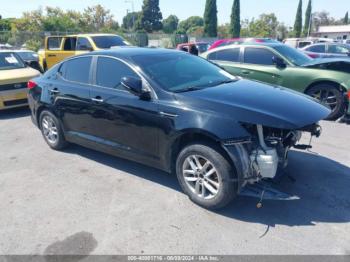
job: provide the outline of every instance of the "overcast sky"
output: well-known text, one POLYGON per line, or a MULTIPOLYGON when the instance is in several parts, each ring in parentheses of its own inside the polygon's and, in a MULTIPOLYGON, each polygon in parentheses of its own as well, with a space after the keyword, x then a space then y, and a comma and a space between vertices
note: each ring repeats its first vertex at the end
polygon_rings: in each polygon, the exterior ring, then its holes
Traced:
MULTIPOLYGON (((133 1, 136 12, 141 9, 143 0, 11 0, 0 0, 0 13, 4 18, 11 17, 19 17, 25 11, 37 9, 38 7, 55 6, 65 9, 70 9, 82 11, 85 7, 93 5, 100 4, 111 10, 116 19, 120 22, 128 9, 132 10, 132 5, 129 1, 133 1)), ((279 20, 289 25, 293 26, 297 7, 299 0, 241 0, 241 13, 242 19, 247 18, 257 17, 262 13, 269 13, 274 12, 277 16, 279 20)), ((160 0, 160 7, 164 17, 173 14, 177 15, 181 20, 194 15, 202 16, 204 12, 205 0, 160 0)), ((337 18, 343 18, 346 12, 350 10, 350 0, 313 0, 313 11, 319 11, 326 10, 333 16, 337 18)), ((217 0, 218 8, 218 18, 220 24, 229 22, 233 0, 217 0)), ((303 13, 305 11, 308 0, 304 0, 303 13)))

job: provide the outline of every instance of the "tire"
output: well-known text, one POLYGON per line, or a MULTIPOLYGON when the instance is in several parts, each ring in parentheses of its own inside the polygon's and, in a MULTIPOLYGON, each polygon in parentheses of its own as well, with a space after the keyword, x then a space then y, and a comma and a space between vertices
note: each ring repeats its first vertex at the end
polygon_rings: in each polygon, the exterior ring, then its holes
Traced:
POLYGON ((339 89, 332 85, 331 84, 323 83, 324 84, 319 84, 314 86, 309 89, 306 93, 311 96, 330 107, 332 111, 330 115, 325 119, 327 120, 336 120, 342 116, 345 112, 346 108, 346 103, 345 105, 343 94, 339 89))
POLYGON ((64 136, 61 125, 59 121, 55 115, 51 112, 47 110, 43 110, 40 115, 39 122, 40 129, 44 138, 46 142, 52 149, 57 150, 61 150, 65 148, 68 144, 65 139, 64 136))
MULTIPOLYGON (((237 176, 234 169, 231 165, 220 152, 220 150, 216 145, 197 144, 193 144, 185 147, 179 154, 176 161, 176 172, 178 180, 182 189, 189 197, 193 202, 207 209, 214 210, 222 208, 231 202, 237 195, 238 187, 238 183, 236 182, 237 176), (190 162, 196 163, 195 156, 203 168, 209 162, 206 170, 203 169, 195 173, 190 162), (212 167, 217 171, 209 176, 203 175, 212 173, 212 167)), ((197 163, 195 166, 198 167, 197 163)))

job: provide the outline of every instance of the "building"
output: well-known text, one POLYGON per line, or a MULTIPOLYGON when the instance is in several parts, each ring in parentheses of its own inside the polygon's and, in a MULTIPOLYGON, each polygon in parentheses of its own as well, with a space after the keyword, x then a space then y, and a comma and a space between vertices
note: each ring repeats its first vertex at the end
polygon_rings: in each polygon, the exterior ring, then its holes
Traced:
POLYGON ((321 26, 319 27, 317 32, 312 34, 316 37, 327 38, 331 38, 337 40, 349 40, 350 38, 350 25, 337 25, 333 26, 321 26))

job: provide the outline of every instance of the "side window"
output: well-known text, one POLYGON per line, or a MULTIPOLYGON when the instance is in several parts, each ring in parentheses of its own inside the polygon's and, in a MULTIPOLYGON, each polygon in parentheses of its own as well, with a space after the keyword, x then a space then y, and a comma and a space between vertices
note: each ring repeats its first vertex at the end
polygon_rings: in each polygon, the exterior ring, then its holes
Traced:
POLYGON ((62 37, 49 37, 47 41, 47 49, 50 50, 60 50, 61 45, 62 37))
POLYGON ((84 37, 79 37, 77 41, 77 50, 84 51, 88 51, 92 50, 92 47, 88 39, 84 37))
POLYGON ((79 57, 81 58, 72 59, 67 61, 62 64, 59 70, 59 72, 64 79, 70 81, 76 82, 84 84, 88 84, 89 82, 90 71, 91 63, 91 57, 79 57))
POLYGON ((63 50, 66 51, 72 51, 76 50, 76 41, 77 41, 75 37, 69 37, 67 38, 66 38, 64 42, 64 46, 63 50))
POLYGON ((310 46, 310 47, 306 49, 308 51, 318 53, 324 53, 326 52, 325 47, 325 45, 313 45, 315 46, 310 46))
POLYGON ((262 48, 254 48, 246 47, 244 53, 244 61, 245 63, 263 65, 273 65, 273 63, 272 59, 275 55, 274 53, 266 49, 262 48))
POLYGON ((345 47, 338 45, 329 45, 328 50, 329 53, 331 53, 344 54, 349 53, 350 50, 345 47))
POLYGON ((239 62, 239 60, 240 48, 233 48, 231 49, 227 49, 215 52, 210 54, 208 58, 210 60, 228 61, 231 62, 239 62))
POLYGON ((111 88, 124 90, 124 88, 121 84, 121 78, 126 76, 130 76, 137 77, 137 75, 130 67, 123 63, 113 58, 99 57, 97 62, 96 79, 96 84, 99 86, 111 88))

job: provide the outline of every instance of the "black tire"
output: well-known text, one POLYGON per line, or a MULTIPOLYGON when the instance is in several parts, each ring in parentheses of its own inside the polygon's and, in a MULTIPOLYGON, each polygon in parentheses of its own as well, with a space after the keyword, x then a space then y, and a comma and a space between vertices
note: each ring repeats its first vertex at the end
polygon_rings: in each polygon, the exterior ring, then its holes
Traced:
MULTIPOLYGON (((235 170, 227 160, 220 152, 221 151, 216 145, 198 144, 191 144, 182 149, 177 158, 176 163, 176 172, 178 180, 182 189, 189 197, 193 202, 207 209, 216 210, 224 207, 232 201, 237 195, 238 188, 237 177, 235 170), (203 157, 210 162, 217 172, 217 178, 215 181, 219 182, 219 186, 217 192, 217 194, 210 199, 206 199, 195 193, 189 184, 190 182, 186 182, 183 170, 185 165, 188 163, 186 159, 194 155, 203 157)), ((195 187, 198 182, 193 182, 195 187)), ((203 191, 204 184, 202 184, 202 189, 203 191)))
POLYGON ((39 120, 39 126, 45 141, 52 149, 57 150, 61 150, 68 146, 68 144, 64 137, 64 136, 60 122, 55 115, 51 112, 47 110, 43 110, 40 115, 39 120), (54 139, 50 140, 47 134, 45 134, 46 130, 45 124, 49 118, 53 123, 56 128, 55 128, 57 135, 55 135, 55 141, 54 139))
POLYGON ((326 119, 327 120, 336 120, 338 119, 345 113, 346 107, 343 94, 338 88, 333 85, 325 83, 321 83, 310 88, 307 92, 307 94, 317 99, 321 102, 325 102, 327 106, 331 107, 332 112, 331 113, 326 119), (326 99, 324 98, 329 98, 327 97, 331 97, 330 99, 326 99))

